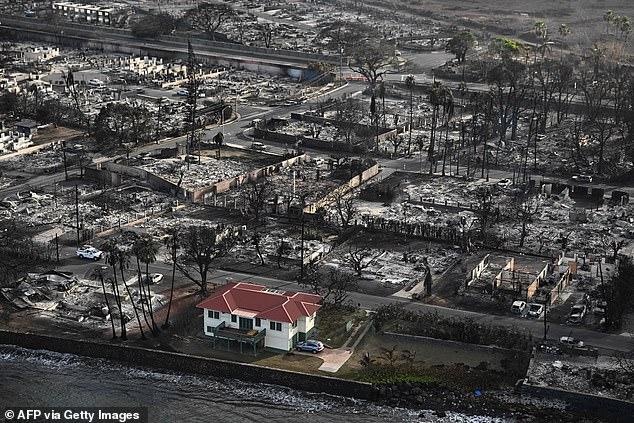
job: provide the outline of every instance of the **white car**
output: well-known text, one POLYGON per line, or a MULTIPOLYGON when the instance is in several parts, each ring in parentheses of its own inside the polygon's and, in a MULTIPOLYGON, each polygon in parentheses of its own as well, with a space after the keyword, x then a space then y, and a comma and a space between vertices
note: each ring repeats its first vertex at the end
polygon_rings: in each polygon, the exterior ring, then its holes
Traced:
POLYGON ((88 81, 89 86, 100 87, 104 85, 104 82, 98 79, 92 79, 88 81))
POLYGON ((265 144, 259 142, 253 142, 251 146, 252 149, 260 151, 264 151, 268 148, 267 147, 265 144))
POLYGON ((100 259, 104 256, 103 252, 89 245, 85 245, 80 248, 76 250, 77 257, 94 260, 96 261, 100 259))
POLYGON ((560 338, 560 343, 567 346, 582 348, 584 347, 584 342, 580 340, 573 337, 569 337, 565 336, 560 338))
POLYGON ((181 89, 176 92, 177 97, 178 96, 189 96, 189 90, 185 89, 181 89))
POLYGON ((514 301, 511 307, 511 312, 515 314, 523 314, 523 312, 527 306, 527 303, 523 301, 514 301))
POLYGON ((579 182, 592 183, 593 179, 591 175, 575 175, 571 178, 575 181, 579 182))
POLYGON ((149 274, 149 278, 148 280, 148 275, 143 275, 141 279, 143 283, 148 284, 156 284, 160 283, 163 279, 165 275, 158 273, 151 273, 149 274))
POLYGON ((528 316, 531 317, 535 318, 539 318, 544 311, 544 305, 535 303, 531 303, 528 307, 528 316))

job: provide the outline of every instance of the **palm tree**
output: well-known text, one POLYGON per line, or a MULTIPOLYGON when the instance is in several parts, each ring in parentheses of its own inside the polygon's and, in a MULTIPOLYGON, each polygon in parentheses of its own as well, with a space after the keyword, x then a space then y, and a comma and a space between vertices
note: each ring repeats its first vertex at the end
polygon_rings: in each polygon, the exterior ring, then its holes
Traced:
POLYGON ((127 340, 126 326, 125 317, 122 308, 121 298, 118 286, 117 273, 116 267, 120 260, 119 256, 120 254, 120 250, 115 240, 111 239, 102 247, 107 254, 106 259, 106 263, 112 267, 113 275, 111 282, 114 295, 119 314, 121 326, 121 340, 127 340))
POLYGON ((537 50, 541 51, 542 61, 544 57, 548 46, 548 38, 549 40, 548 27, 544 21, 537 21, 534 25, 534 30, 537 37, 541 42, 541 43, 537 50))
MULTIPOLYGON (((137 259, 145 264, 145 271, 147 290, 146 297, 148 301, 148 311, 152 324, 152 330, 156 335, 158 332, 158 328, 154 320, 152 304, 149 272, 149 264, 154 263, 159 250, 158 246, 151 236, 143 236, 136 242, 140 245, 136 252, 137 254, 137 259)), ((142 282, 141 284, 142 290, 144 285, 142 282)))
POLYGON ((567 36, 571 34, 571 30, 569 26, 565 24, 561 24, 558 30, 559 35, 562 37, 561 54, 561 59, 563 62, 563 41, 567 36))
POLYGON ((117 338, 116 331, 113 319, 112 320, 112 315, 110 306, 107 295, 104 279, 104 274, 101 268, 99 268, 98 270, 97 268, 98 277, 100 280, 102 287, 104 297, 107 307, 109 317, 110 315, 110 319, 112 330, 112 339, 114 340, 117 338))
POLYGON ((125 281, 125 277, 124 270, 129 268, 130 262, 130 252, 127 250, 119 250, 119 269, 121 274, 121 278, 126 289, 128 295, 132 304, 136 319, 138 323, 139 328, 141 332, 141 339, 145 340, 146 338, 140 318, 139 314, 129 287, 125 281))
POLYGON ((174 285, 176 269, 178 252, 179 247, 178 230, 174 229, 170 231, 169 237, 165 241, 165 245, 169 252, 169 256, 172 263, 172 276, 170 292, 170 297, 166 316, 165 321, 162 327, 165 329, 169 327, 170 325, 169 319, 170 315, 173 297, 174 289, 174 285))
POLYGON ((433 159, 435 151, 436 131, 437 122, 440 114, 440 108, 442 105, 443 112, 443 116, 441 120, 444 121, 450 119, 453 114, 453 98, 450 90, 439 81, 435 81, 432 86, 429 96, 429 100, 433 107, 432 120, 432 125, 430 137, 430 144, 428 152, 428 158, 431 162, 433 159))
POLYGON ((138 238, 134 241, 131 252, 135 255, 137 266, 137 279, 139 287, 139 302, 141 305, 142 312, 145 322, 152 333, 154 333, 147 317, 145 306, 145 292, 142 281, 141 261, 140 258, 143 253, 142 251, 143 245, 140 238, 138 238))

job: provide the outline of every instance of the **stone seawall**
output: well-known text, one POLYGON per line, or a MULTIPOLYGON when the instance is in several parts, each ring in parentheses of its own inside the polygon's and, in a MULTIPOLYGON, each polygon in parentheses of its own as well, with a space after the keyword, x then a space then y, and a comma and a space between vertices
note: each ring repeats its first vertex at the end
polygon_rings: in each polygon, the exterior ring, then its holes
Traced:
POLYGON ((30 349, 39 349, 122 362, 127 364, 187 373, 192 373, 223 378, 233 378, 255 383, 267 383, 310 392, 352 397, 363 399, 373 399, 376 393, 371 384, 271 368, 249 364, 149 349, 140 347, 118 345, 102 342, 79 340, 35 334, 0 330, 0 344, 13 345, 30 349))
POLYGON ((522 392, 541 398, 549 400, 559 400, 565 402, 579 414, 584 413, 601 417, 612 423, 631 423, 634 419, 634 403, 611 398, 597 396, 595 395, 569 391, 555 388, 534 385, 525 383, 522 387, 522 392))

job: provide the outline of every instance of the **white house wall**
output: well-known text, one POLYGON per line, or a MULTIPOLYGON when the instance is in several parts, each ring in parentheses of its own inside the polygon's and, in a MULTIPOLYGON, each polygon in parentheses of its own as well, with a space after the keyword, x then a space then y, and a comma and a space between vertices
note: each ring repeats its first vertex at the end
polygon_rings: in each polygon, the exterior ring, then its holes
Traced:
MULTIPOLYGON (((298 332, 302 332, 306 333, 314 327, 314 317, 309 318, 299 317, 297 326, 294 329, 291 324, 281 322, 282 331, 270 330, 270 320, 261 319, 261 327, 255 327, 255 318, 253 318, 254 324, 254 329, 259 330, 266 329, 265 346, 271 348, 287 351, 292 350, 292 339, 298 332)), ((231 322, 231 314, 227 313, 220 313, 219 319, 210 318, 208 311, 210 310, 204 309, 204 333, 209 336, 214 336, 208 328, 214 328, 224 322, 226 327, 233 328, 239 328, 239 315, 235 323, 231 322)))

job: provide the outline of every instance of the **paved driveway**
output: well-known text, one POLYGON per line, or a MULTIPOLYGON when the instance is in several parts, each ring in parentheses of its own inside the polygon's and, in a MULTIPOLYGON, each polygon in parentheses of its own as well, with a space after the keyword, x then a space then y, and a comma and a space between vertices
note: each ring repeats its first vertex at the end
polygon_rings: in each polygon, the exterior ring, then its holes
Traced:
POLYGON ((322 351, 315 354, 307 352, 296 351, 293 353, 297 354, 311 356, 315 356, 323 360, 322 365, 317 369, 325 372, 336 373, 347 361, 351 357, 353 352, 351 348, 345 348, 330 349, 326 348, 322 351))

